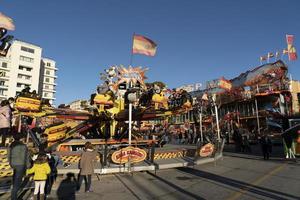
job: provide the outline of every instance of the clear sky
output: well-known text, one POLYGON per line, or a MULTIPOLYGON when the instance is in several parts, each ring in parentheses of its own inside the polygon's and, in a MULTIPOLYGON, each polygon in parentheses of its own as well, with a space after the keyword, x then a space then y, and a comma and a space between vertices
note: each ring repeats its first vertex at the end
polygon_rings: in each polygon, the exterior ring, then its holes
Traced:
MULTIPOLYGON (((259 65, 259 57, 273 51, 280 50, 286 47, 285 34, 294 34, 296 48, 300 52, 300 1, 296 0, 283 1, 285 0, 213 0, 209 1, 199 0, 82 0, 53 0, 49 1, 33 0, 0 0, 0 11, 14 19, 16 29, 12 34, 18 39, 39 45, 43 48, 43 55, 55 60, 59 69, 58 74, 57 99, 56 104, 65 103, 81 98, 87 99, 101 81, 98 74, 111 65, 128 65, 130 61, 130 53, 132 45, 132 36, 134 32, 149 37, 159 45, 155 58, 139 55, 133 56, 133 66, 145 66, 150 68, 147 74, 149 81, 159 80, 164 82, 171 88, 187 84, 199 82, 205 84, 206 81, 223 76, 228 79, 233 78, 243 72, 259 65)), ((300 61, 289 62, 284 58, 294 79, 300 80, 300 61)))

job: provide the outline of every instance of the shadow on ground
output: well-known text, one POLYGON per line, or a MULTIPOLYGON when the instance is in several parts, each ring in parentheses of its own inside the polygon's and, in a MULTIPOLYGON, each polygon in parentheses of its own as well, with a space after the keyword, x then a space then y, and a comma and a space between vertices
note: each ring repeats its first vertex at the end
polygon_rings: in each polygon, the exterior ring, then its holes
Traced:
POLYGON ((300 196, 296 196, 282 192, 258 186, 244 182, 221 176, 211 173, 195 169, 189 168, 178 168, 178 170, 187 174, 193 175, 198 177, 206 179, 226 185, 236 188, 236 189, 245 190, 248 192, 252 193, 265 197, 278 200, 283 200, 292 198, 293 199, 300 199, 300 196))

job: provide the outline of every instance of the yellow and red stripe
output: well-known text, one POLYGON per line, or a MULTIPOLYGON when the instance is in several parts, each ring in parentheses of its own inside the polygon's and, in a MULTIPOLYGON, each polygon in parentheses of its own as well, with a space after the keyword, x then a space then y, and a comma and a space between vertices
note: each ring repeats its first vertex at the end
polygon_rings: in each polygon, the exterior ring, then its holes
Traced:
POLYGON ((140 35, 134 35, 133 40, 133 44, 132 53, 135 54, 143 54, 149 56, 153 56, 155 55, 157 46, 155 42, 154 42, 150 39, 140 35))

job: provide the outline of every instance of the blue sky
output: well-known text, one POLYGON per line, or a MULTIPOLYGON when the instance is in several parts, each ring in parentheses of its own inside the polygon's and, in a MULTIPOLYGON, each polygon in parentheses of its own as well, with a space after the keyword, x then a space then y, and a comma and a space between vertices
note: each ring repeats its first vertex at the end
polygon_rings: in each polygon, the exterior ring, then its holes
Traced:
MULTIPOLYGON (((126 0, 53 0, 49 1, 33 0, 0 0, 0 11, 14 19, 16 28, 13 34, 16 38, 36 44, 43 48, 43 55, 55 59, 59 68, 56 104, 67 103, 78 98, 89 98, 89 96, 101 82, 98 74, 111 65, 129 65, 133 32, 144 35, 155 41, 158 45, 157 55, 153 57, 138 55, 133 56, 133 65, 149 67, 147 74, 149 81, 159 80, 164 82, 171 88, 186 84, 199 82, 205 84, 206 81, 223 76, 230 79, 249 69, 259 66, 259 57, 272 51, 281 50, 286 47, 285 34, 295 34, 295 46, 300 52, 300 1, 294 0, 285 1, 253 0, 217 0, 212 1, 190 0, 126 0)), ((289 62, 284 58, 294 79, 300 80, 300 61, 289 62)))

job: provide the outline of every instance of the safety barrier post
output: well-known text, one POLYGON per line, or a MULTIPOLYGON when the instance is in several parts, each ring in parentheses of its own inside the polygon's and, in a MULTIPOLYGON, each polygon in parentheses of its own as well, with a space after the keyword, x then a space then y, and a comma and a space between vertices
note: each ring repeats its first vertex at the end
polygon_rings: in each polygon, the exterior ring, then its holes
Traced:
POLYGON ((196 149, 194 157, 194 161, 195 161, 199 158, 199 154, 201 146, 202 146, 202 143, 199 139, 196 144, 196 149))
POLYGON ((107 153, 108 155, 107 143, 105 143, 104 148, 103 156, 104 154, 103 159, 103 166, 105 166, 106 168, 107 164, 107 155, 108 157, 107 153))
POLYGON ((150 157, 150 161, 152 165, 154 162, 155 148, 155 144, 153 143, 151 143, 151 150, 150 153, 151 151, 150 157))

